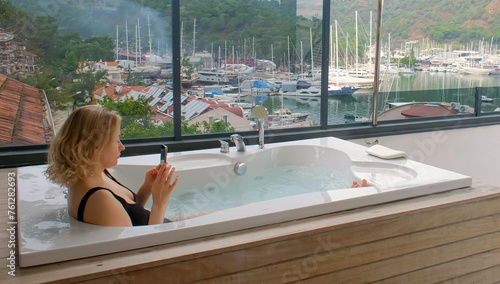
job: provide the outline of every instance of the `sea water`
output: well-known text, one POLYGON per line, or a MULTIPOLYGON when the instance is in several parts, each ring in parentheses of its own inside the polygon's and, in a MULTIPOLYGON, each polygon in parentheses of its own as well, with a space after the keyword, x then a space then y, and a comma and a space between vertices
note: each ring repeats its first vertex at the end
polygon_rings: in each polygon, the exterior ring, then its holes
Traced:
POLYGON ((195 212, 202 212, 207 213, 224 209, 236 207, 250 203, 275 199, 282 197, 314 192, 350 188, 352 181, 336 170, 328 168, 318 167, 285 166, 269 169, 256 173, 233 178, 228 182, 224 184, 218 184, 208 181, 195 186, 189 186, 189 188, 182 188, 182 186, 177 186, 169 201, 166 216, 173 216, 188 215, 195 212))
MULTIPOLYGON (((380 87, 378 106, 379 113, 388 107, 387 103, 396 102, 457 102, 474 108, 474 96, 476 87, 500 87, 500 75, 465 75, 457 73, 431 72, 417 72, 414 76, 395 75, 383 77, 380 87)), ((350 95, 328 97, 328 125, 346 124, 345 114, 350 114, 366 118, 371 118, 373 89, 361 89, 350 95)), ((309 98, 301 97, 282 97, 277 95, 272 97, 264 103, 270 112, 283 107, 287 108, 294 112, 308 114, 307 120, 313 120, 317 126, 320 120, 320 97, 309 98)), ((483 94, 493 99, 493 103, 483 103, 482 110, 488 112, 493 111, 500 106, 500 88, 486 88, 483 94)))

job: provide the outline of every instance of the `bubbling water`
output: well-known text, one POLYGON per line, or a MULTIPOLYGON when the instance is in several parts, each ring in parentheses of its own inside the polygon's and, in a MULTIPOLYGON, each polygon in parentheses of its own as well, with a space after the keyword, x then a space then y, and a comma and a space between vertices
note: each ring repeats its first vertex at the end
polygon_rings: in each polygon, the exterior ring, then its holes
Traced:
POLYGON ((199 185, 188 188, 177 187, 169 202, 166 214, 167 217, 180 216, 199 215, 195 213, 206 213, 236 207, 250 203, 263 201, 301 194, 331 190, 349 188, 351 181, 338 171, 333 169, 321 167, 285 166, 270 169, 253 174, 233 178, 226 184, 222 187, 213 183, 200 183, 199 185), (174 194, 177 192, 181 194, 174 194))

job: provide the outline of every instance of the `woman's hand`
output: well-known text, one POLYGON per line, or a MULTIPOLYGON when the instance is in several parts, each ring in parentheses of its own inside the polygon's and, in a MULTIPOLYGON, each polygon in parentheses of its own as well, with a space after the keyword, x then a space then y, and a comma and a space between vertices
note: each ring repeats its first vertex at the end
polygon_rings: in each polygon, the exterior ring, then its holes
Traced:
POLYGON ((161 202, 166 204, 170 195, 177 183, 178 178, 177 176, 172 183, 173 174, 175 173, 175 168, 171 165, 163 164, 158 166, 159 168, 151 188, 151 192, 153 197, 153 202, 158 201, 156 202, 161 202))
POLYGON ((149 188, 151 188, 151 187, 157 176, 161 165, 157 165, 156 167, 151 169, 146 172, 145 179, 143 185, 149 188))
POLYGON ((147 171, 145 177, 143 184, 142 184, 137 193, 140 199, 143 206, 145 206, 149 199, 151 195, 151 190, 152 186, 158 175, 159 170, 161 165, 159 165, 147 171))
MULTIPOLYGON (((149 224, 156 224, 163 223, 165 212, 169 198, 178 181, 178 176, 172 181, 175 169, 172 165, 162 164, 157 167, 158 169, 156 174, 151 174, 155 176, 155 177, 151 187, 151 192, 153 199, 153 203, 150 216, 149 224)), ((148 178, 148 173, 145 178, 148 178)))

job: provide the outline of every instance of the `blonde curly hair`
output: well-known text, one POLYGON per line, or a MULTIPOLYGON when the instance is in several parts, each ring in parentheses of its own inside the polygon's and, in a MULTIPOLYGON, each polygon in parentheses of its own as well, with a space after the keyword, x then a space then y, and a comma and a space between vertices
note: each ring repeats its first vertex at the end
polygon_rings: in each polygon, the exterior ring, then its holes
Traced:
POLYGON ((49 166, 45 173, 50 180, 65 186, 69 186, 79 179, 84 179, 92 175, 90 169, 99 163, 95 156, 95 147, 106 145, 112 141, 114 133, 120 127, 121 119, 118 113, 96 105, 88 105, 76 109, 67 119, 60 130, 52 140, 49 148, 48 157, 49 166))

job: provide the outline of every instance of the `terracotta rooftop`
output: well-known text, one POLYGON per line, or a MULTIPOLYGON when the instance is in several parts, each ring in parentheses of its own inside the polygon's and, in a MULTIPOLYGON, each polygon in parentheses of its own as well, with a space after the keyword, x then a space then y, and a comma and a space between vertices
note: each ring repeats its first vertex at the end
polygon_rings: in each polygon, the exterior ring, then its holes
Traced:
POLYGON ((436 105, 421 105, 419 106, 413 107, 409 109, 405 110, 401 112, 402 115, 408 118, 415 117, 430 117, 441 116, 456 115, 456 112, 453 111, 442 106, 436 105))
POLYGON ((101 96, 99 97, 104 97, 104 95, 110 96, 109 97, 113 100, 115 100, 124 96, 128 94, 133 91, 140 92, 146 92, 148 88, 149 87, 141 86, 136 86, 116 85, 115 84, 97 89, 94 93, 95 94, 101 96))
POLYGON ((45 101, 43 96, 38 89, 0 74, 0 146, 14 145, 45 144, 49 142, 51 135, 51 131, 49 127, 44 124, 45 117, 44 116, 45 101))
POLYGON ((98 62, 95 64, 101 64, 107 66, 117 67, 118 65, 118 63, 116 62, 98 62))

